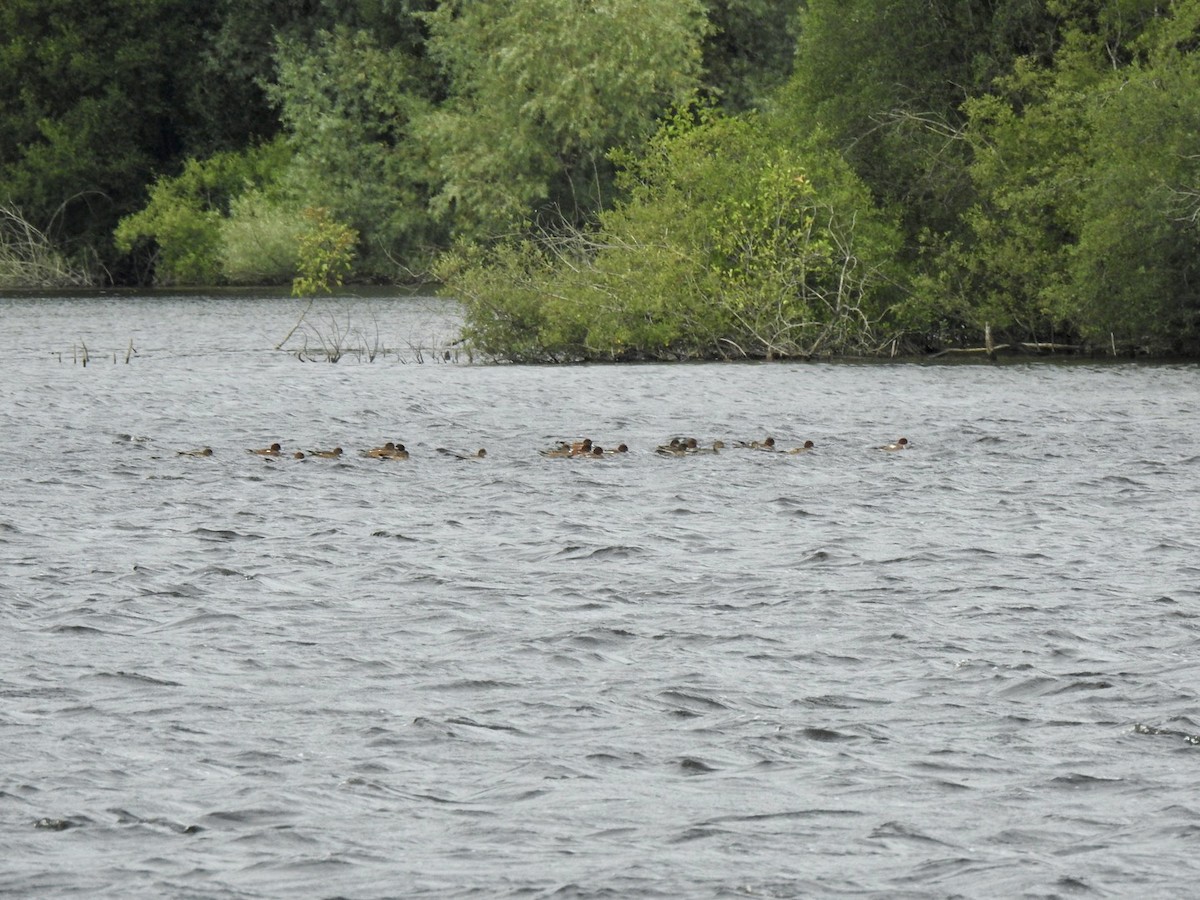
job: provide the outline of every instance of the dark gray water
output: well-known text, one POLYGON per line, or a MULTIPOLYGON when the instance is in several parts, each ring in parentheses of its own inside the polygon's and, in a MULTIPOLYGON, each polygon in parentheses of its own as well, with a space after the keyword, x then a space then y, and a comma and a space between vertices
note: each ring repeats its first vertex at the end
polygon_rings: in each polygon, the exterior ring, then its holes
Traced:
POLYGON ((543 368, 413 362, 454 332, 453 308, 426 299, 350 301, 316 310, 380 335, 381 356, 315 364, 273 349, 303 306, 286 298, 0 298, 0 611, 0 892, 33 897, 1161 897, 1190 895, 1200 873, 1200 592, 1198 370, 1195 366, 991 366, 717 365, 543 368), (816 442, 816 452, 798 457, 731 449, 716 456, 663 460, 651 448, 678 435, 816 442), (545 460, 537 449, 582 436, 631 446, 626 459, 545 460), (275 440, 289 450, 342 445, 346 460, 268 460, 245 453, 275 440), (366 460, 355 451, 392 439, 410 447, 409 461, 366 460), (490 452, 478 463, 439 456, 437 446, 490 452), (871 448, 904 434, 914 449, 888 454, 871 448), (211 458, 176 455, 208 445, 211 458))

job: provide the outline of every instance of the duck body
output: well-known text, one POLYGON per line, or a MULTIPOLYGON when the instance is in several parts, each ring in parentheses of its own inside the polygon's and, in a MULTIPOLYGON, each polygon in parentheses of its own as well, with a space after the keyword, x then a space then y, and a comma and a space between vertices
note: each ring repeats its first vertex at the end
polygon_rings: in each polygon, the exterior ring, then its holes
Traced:
POLYGON ((361 451, 361 455, 370 458, 390 458, 396 449, 397 445, 392 442, 388 442, 384 445, 361 451))
POLYGON ((766 436, 763 440, 739 441, 735 443, 735 447, 773 452, 776 450, 775 439, 770 436, 766 436))
POLYGON ((806 440, 803 445, 791 448, 784 452, 794 455, 809 452, 815 449, 814 441, 810 440, 806 440))
POLYGON ((891 452, 904 450, 910 448, 910 445, 906 437, 900 437, 894 442, 878 447, 878 449, 891 452))
POLYGON ((699 445, 697 439, 693 437, 683 438, 674 437, 667 445, 661 445, 656 448, 656 454, 664 456, 684 456, 698 449, 699 445))
POLYGON ((256 455, 274 457, 279 457, 282 453, 282 449, 280 443, 273 443, 270 447, 258 449, 250 449, 249 452, 256 455))
POLYGON ((313 457, 327 459, 337 459, 341 457, 344 451, 341 447, 337 447, 331 450, 310 450, 308 454, 313 457))
POLYGON ((191 450, 179 451, 176 454, 180 456, 201 457, 213 456, 213 450, 208 447, 191 450))

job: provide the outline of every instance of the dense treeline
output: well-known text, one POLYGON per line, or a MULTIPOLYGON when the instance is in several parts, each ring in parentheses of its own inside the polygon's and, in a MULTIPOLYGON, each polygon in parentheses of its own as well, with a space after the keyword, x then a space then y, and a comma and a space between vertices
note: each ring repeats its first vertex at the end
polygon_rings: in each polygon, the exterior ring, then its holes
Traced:
POLYGON ((1158 353, 1200 353, 1200 0, 439 0, 7 0, 0 13, 0 283, 329 283, 316 275, 353 266, 351 278, 390 281, 436 276, 467 306, 467 337, 482 354, 517 360, 763 357, 928 351, 982 343, 1074 345, 1158 353))

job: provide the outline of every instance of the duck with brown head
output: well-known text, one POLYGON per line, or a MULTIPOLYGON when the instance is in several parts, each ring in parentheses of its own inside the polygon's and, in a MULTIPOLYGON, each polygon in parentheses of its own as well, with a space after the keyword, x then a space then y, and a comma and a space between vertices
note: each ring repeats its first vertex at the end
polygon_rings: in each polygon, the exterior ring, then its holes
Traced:
POLYGON ((371 458, 388 458, 395 450, 396 444, 392 442, 388 442, 384 445, 360 451, 360 455, 371 458))

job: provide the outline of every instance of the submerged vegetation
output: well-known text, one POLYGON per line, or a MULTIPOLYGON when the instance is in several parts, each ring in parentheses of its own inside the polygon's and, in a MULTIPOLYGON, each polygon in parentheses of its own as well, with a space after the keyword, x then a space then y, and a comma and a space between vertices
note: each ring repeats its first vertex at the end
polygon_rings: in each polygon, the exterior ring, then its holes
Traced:
POLYGON ((436 278, 465 305, 467 345, 482 357, 524 361, 798 357, 894 354, 987 346, 1067 346, 1116 352, 1200 354, 1200 0, 936 0, 926 5, 854 0, 407 0, 373 4, 111 0, 84 7, 61 0, 13 0, 0 11, 0 76, 21 89, 0 95, 0 285, 288 283, 310 296, 349 280, 394 282, 436 278))

